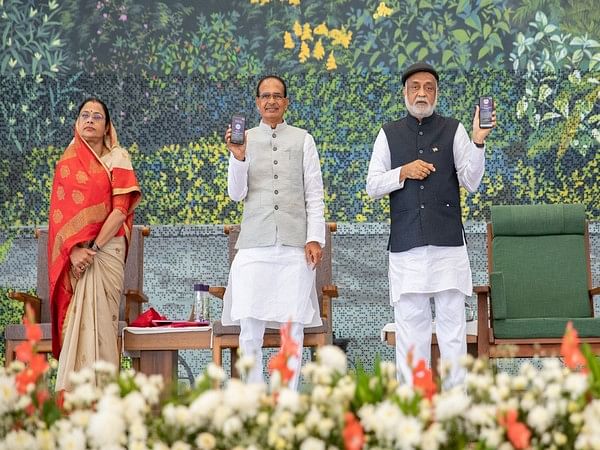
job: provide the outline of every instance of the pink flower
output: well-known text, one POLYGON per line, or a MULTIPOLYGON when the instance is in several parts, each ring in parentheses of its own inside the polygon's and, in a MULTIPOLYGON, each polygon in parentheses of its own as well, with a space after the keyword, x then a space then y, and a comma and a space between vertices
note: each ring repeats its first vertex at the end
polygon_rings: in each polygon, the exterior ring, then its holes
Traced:
POLYGON ((119 18, 120 21, 126 22, 128 18, 126 14, 121 14, 119 18))

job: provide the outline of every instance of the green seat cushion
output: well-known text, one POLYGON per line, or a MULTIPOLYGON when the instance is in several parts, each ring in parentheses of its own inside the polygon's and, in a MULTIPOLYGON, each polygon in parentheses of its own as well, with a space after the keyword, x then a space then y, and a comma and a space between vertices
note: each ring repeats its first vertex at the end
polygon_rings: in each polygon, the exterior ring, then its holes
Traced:
MULTIPOLYGON (((494 333, 494 337, 499 339, 554 338, 560 338, 564 335, 567 323, 569 319, 563 318, 533 318, 531 319, 517 319, 495 320, 493 325, 494 333)), ((573 325, 580 337, 600 337, 600 318, 578 318, 572 319, 573 325)))

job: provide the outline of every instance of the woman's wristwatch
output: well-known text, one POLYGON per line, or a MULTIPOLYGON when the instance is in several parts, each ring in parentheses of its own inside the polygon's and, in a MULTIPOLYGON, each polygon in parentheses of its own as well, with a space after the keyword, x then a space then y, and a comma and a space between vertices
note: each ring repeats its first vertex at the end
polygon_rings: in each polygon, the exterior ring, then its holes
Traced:
POLYGON ((91 251, 92 250, 96 252, 100 251, 100 248, 95 241, 94 241, 91 247, 91 251))

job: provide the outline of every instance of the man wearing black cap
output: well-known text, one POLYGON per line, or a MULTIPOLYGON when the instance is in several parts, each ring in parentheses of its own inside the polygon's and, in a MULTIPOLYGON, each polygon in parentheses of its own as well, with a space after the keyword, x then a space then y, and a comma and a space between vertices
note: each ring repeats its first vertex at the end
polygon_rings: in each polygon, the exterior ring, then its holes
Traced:
MULTIPOLYGON (((394 308, 396 328, 396 364, 399 378, 412 383, 412 373, 407 361, 408 353, 412 349, 414 362, 423 359, 429 364, 431 354, 432 318, 429 298, 434 298, 436 315, 435 329, 443 363, 451 366, 443 385, 450 387, 464 382, 464 370, 459 366, 460 357, 466 353, 466 322, 464 305, 465 297, 472 295, 472 282, 461 217, 459 185, 471 192, 478 190, 484 171, 485 140, 491 129, 479 128, 478 105, 473 120, 473 131, 471 139, 462 124, 455 119, 443 117, 434 112, 437 101, 439 75, 431 65, 420 62, 408 67, 402 77, 404 98, 408 114, 402 119, 384 124, 375 141, 367 179, 367 192, 372 198, 377 199, 390 194, 391 227, 388 247, 389 260, 390 302, 394 308)), ((495 127, 495 112, 492 121, 495 127)))

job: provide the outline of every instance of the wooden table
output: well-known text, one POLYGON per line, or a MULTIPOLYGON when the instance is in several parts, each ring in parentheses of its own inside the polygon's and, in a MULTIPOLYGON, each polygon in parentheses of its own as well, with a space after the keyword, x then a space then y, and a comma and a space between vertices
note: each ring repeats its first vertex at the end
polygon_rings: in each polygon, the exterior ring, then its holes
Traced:
POLYGON ((137 371, 147 374, 161 374, 167 387, 177 380, 178 364, 178 351, 192 349, 210 349, 212 342, 212 329, 208 327, 194 327, 164 330, 159 328, 144 329, 141 333, 138 329, 124 328, 124 352, 139 352, 139 358, 132 356, 133 368, 137 371))

